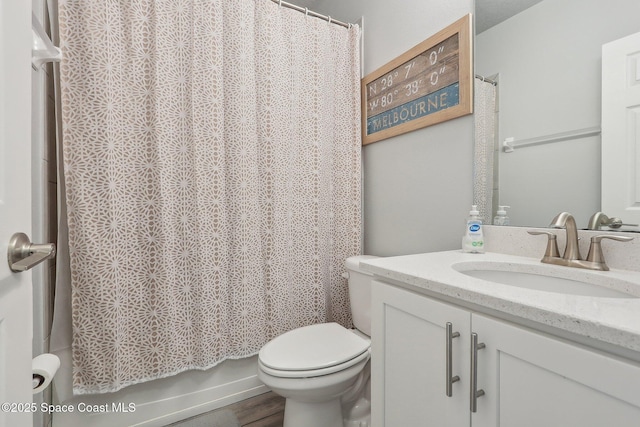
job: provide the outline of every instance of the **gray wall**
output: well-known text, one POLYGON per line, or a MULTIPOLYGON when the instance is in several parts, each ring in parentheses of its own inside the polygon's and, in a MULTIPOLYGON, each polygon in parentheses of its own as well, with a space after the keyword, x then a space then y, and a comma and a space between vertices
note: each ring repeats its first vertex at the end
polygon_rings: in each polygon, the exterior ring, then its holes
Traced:
MULTIPOLYGON (((499 142, 508 137, 525 139, 579 129, 600 126, 601 82, 601 48, 603 44, 636 32, 640 31, 640 0, 546 0, 497 26, 477 35, 475 49, 476 73, 488 76, 499 73, 499 142)), ((556 213, 568 210, 575 215, 579 226, 586 227, 589 216, 600 209, 600 137, 596 136, 517 149, 512 153, 500 152, 500 204, 509 205, 512 225, 533 226, 546 226, 556 213)))
MULTIPOLYGON (((472 201, 473 116, 467 116, 367 145, 363 148, 364 188, 364 253, 385 256, 445 250, 459 248, 466 218, 472 201)), ((394 2, 387 0, 321 0, 314 10, 346 22, 356 22, 364 15, 364 73, 368 74, 473 10, 473 0, 406 0, 394 2)))

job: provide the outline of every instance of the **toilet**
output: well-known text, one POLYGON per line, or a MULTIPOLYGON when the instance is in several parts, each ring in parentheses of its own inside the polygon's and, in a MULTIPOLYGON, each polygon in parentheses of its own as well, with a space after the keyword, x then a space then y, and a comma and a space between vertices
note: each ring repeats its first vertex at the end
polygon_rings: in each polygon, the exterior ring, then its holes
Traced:
POLYGON ((276 393, 286 398, 283 427, 368 427, 370 423, 370 371, 369 362, 370 356, 371 310, 371 275, 359 269, 359 262, 376 257, 362 255, 348 258, 345 262, 353 322, 356 329, 347 329, 336 323, 317 324, 303 327, 287 332, 275 338, 263 346, 259 353, 258 378, 276 393))

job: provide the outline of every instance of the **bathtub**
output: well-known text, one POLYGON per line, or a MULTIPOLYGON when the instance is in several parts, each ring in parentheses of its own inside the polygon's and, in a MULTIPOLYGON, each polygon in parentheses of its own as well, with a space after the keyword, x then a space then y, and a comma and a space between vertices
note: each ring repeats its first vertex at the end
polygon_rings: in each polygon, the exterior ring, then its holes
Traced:
POLYGON ((152 381, 127 387, 117 392, 98 395, 85 395, 73 397, 63 391, 68 385, 69 372, 58 372, 57 377, 61 377, 53 387, 53 404, 43 409, 52 413, 52 427, 109 427, 132 426, 159 427, 213 410, 270 391, 257 379, 257 356, 249 358, 225 361, 215 367, 205 371, 187 371, 171 377, 152 381))

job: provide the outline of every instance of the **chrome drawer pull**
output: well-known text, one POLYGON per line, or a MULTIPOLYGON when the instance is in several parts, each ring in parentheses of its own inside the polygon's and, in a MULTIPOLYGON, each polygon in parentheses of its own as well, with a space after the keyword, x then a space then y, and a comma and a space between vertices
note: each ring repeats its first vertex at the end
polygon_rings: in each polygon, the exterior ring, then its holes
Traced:
POLYGON ((446 397, 452 397, 452 389, 453 383, 460 380, 460 376, 453 376, 452 369, 452 342, 453 338, 460 337, 460 332, 452 332, 452 323, 447 321, 446 326, 446 397))
POLYGON ((486 394, 483 389, 477 390, 477 354, 478 350, 484 349, 486 347, 484 343, 478 343, 478 337, 477 333, 471 333, 471 365, 470 400, 470 409, 473 414, 477 411, 477 398, 486 394))

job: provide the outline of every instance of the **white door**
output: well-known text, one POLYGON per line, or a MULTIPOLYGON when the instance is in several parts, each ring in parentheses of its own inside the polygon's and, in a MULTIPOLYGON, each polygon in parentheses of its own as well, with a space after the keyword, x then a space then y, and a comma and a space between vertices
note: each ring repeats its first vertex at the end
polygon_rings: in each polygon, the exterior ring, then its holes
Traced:
POLYGON ((10 271, 6 259, 7 245, 14 232, 31 233, 31 158, 31 115, 31 2, 23 0, 0 0, 0 6, 0 253, 0 405, 0 426, 32 426, 32 416, 29 405, 32 401, 31 383, 32 305, 31 272, 15 273, 10 271))
POLYGON ((603 45, 602 56, 602 211, 610 217, 618 217, 625 223, 640 224, 640 32, 603 45))

